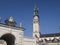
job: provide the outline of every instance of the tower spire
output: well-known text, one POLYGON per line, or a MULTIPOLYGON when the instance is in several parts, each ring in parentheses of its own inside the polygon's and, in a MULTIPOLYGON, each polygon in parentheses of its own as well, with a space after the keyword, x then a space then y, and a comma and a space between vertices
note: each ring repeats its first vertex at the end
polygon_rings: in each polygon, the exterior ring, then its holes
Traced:
POLYGON ((38 10, 37 5, 35 5, 34 10, 34 15, 38 15, 38 10))
POLYGON ((40 30, 40 23, 38 13, 38 9, 36 4, 34 8, 34 12, 33 23, 33 38, 36 38, 36 35, 39 39, 40 36, 40 32, 39 34, 40 30))

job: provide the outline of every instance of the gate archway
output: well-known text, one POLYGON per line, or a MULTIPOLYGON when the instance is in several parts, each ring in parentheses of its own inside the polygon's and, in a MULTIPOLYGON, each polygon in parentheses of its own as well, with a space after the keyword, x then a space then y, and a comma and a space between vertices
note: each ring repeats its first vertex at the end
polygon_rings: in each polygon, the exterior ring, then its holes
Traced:
POLYGON ((7 45, 14 45, 15 41, 15 36, 9 33, 7 34, 5 34, 0 38, 6 41, 7 45))

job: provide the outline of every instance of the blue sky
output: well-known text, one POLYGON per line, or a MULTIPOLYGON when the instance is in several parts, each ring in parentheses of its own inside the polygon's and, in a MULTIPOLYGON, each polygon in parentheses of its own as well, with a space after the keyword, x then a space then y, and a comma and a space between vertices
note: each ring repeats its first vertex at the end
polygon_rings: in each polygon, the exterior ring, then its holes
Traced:
POLYGON ((23 26, 26 30, 25 31, 25 36, 32 36, 32 28, 33 24, 32 26, 33 22, 33 17, 34 13, 33 15, 34 10, 34 6, 36 3, 39 9, 40 23, 40 31, 42 34, 47 33, 53 33, 60 32, 59 25, 60 27, 60 0, 0 0, 0 17, 2 17, 2 23, 6 18, 10 18, 8 17, 13 16, 14 20, 18 23, 17 24, 18 27, 21 20, 23 24, 23 26))

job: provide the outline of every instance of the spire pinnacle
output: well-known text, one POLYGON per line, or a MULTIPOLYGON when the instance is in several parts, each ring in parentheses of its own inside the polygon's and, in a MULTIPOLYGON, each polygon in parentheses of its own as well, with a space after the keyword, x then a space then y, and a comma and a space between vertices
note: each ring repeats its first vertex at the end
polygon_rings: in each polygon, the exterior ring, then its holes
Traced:
POLYGON ((20 22, 20 27, 22 27, 22 22, 20 22))
POLYGON ((37 5, 35 5, 34 10, 34 15, 38 15, 38 10, 37 5))

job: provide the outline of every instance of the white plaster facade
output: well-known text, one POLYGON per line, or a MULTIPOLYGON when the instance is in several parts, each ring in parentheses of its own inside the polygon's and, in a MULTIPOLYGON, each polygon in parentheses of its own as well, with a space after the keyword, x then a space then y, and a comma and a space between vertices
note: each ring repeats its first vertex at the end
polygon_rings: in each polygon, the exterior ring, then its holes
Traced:
POLYGON ((18 28, 14 27, 12 29, 9 25, 9 27, 4 25, 0 25, 0 37, 1 37, 6 34, 10 34, 14 36, 15 38, 15 45, 19 45, 22 44, 23 34, 23 29, 18 28))

